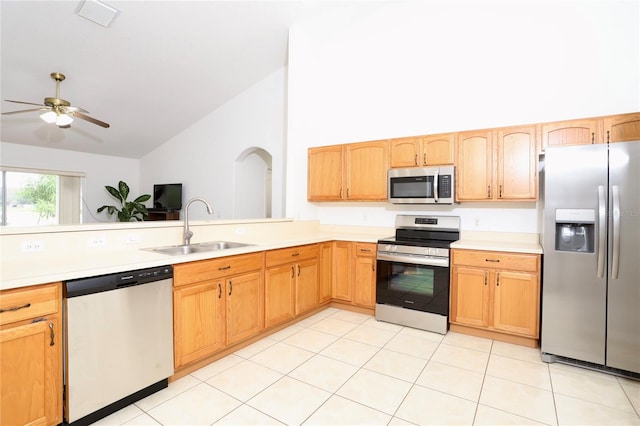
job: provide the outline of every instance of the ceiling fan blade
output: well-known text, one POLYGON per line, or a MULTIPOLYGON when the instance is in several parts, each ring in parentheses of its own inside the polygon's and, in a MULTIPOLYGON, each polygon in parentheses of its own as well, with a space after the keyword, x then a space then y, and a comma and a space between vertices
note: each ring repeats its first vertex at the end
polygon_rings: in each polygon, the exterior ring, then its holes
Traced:
POLYGON ((79 107, 71 106, 64 106, 60 108, 64 111, 62 112, 70 114, 72 113, 79 112, 87 114, 90 112, 79 107))
POLYGON ((109 128, 110 126, 109 124, 101 121, 89 116, 83 114, 79 112, 73 112, 72 114, 73 116, 84 120, 100 126, 105 128, 109 128))
POLYGON ((5 112, 1 113, 2 115, 6 115, 22 113, 28 112, 39 111, 45 111, 50 109, 48 108, 34 108, 36 109, 31 109, 15 111, 5 112))
POLYGON ((41 104, 28 102, 22 101, 18 101, 5 99, 5 101, 15 103, 31 105, 43 106, 43 107, 47 105, 41 104))

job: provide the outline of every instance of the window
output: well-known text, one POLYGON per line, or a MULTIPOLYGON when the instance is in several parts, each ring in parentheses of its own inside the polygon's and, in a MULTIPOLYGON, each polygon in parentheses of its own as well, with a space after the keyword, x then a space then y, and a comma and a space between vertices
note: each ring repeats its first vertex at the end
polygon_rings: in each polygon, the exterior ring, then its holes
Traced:
POLYGON ((2 226, 33 226, 81 223, 81 179, 83 173, 6 167, 1 167, 0 191, 1 205, 0 213, 2 226))

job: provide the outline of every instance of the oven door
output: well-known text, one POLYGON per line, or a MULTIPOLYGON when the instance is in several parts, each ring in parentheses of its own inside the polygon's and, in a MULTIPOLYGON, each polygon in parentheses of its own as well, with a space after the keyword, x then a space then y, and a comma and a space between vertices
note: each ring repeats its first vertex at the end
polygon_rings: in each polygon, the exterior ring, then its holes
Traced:
POLYGON ((381 259, 379 254, 377 262, 376 291, 376 303, 400 307, 447 316, 449 312, 449 267, 428 265, 411 262, 405 259, 392 260, 388 259, 381 259))

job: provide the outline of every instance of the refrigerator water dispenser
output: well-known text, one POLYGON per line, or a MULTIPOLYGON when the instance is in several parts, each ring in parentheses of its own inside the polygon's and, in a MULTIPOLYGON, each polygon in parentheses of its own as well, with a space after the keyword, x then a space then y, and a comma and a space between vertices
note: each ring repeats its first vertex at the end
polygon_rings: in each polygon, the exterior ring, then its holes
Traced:
POLYGON ((593 209, 556 209, 556 224, 555 247, 557 251, 573 252, 590 253, 594 252, 595 213, 593 209))

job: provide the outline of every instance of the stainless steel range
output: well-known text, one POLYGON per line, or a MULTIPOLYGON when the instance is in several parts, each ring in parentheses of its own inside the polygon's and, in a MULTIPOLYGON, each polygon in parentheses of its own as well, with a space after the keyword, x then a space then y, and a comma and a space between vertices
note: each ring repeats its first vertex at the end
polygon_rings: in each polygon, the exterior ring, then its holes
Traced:
POLYGON ((377 250, 376 303, 375 319, 445 334, 448 328, 449 300, 449 260, 450 244, 458 240, 460 233, 460 218, 456 216, 437 216, 397 215, 395 236, 378 241, 377 250))

